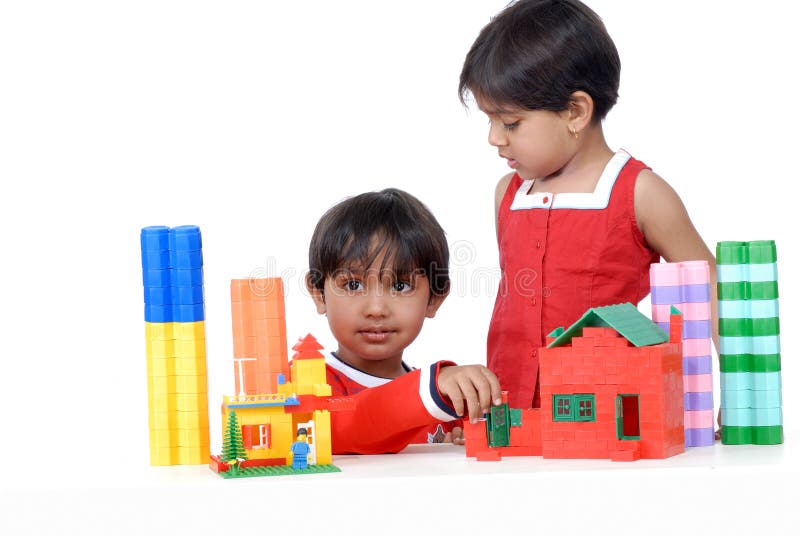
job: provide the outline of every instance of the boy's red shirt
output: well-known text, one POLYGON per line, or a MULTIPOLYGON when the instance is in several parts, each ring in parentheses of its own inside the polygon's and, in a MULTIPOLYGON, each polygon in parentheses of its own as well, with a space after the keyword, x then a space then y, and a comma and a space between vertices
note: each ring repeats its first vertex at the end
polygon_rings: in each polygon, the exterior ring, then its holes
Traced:
POLYGON ((444 360, 425 368, 412 370, 404 364, 407 373, 395 379, 380 378, 351 367, 331 353, 326 356, 327 383, 331 386, 333 396, 352 396, 356 402, 354 410, 331 413, 331 432, 332 450, 334 454, 358 453, 365 454, 396 453, 412 443, 443 442, 445 433, 450 431, 458 417, 450 404, 439 393, 437 383, 440 367, 455 364, 444 360))

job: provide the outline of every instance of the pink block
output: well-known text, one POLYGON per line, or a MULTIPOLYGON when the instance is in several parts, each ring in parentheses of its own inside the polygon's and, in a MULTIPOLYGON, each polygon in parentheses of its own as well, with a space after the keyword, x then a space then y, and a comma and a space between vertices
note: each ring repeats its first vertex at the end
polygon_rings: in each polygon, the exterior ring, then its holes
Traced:
POLYGON ((711 355, 711 339, 686 339, 682 341, 683 343, 683 357, 701 357, 711 355))
POLYGON ((713 391, 713 379, 712 374, 703 374, 699 375, 683 375, 684 385, 684 393, 707 393, 713 391))
POLYGON ((681 282, 680 272, 678 263, 654 263, 650 265, 650 283, 651 287, 662 286, 679 286, 681 282))
MULTIPOLYGON (((682 314, 684 320, 709 320, 711 317, 711 312, 710 303, 687 303, 674 305, 682 314)), ((669 322, 670 318, 671 310, 672 305, 666 304, 652 304, 652 321, 657 323, 660 322, 669 322)))
POLYGON ((709 428, 714 426, 714 410, 700 410, 696 411, 684 411, 684 428, 686 429, 709 428))
POLYGON ((688 284, 704 284, 709 283, 710 279, 709 274, 709 266, 707 261, 686 261, 680 263, 681 284, 687 285, 688 284))

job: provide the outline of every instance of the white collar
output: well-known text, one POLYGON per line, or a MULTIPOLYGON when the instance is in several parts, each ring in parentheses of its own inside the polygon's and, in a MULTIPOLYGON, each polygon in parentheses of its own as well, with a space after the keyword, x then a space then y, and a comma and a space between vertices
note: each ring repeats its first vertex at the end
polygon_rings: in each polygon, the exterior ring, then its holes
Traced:
POLYGON ((555 194, 544 192, 527 193, 534 184, 535 179, 524 180, 516 193, 510 209, 515 210, 538 209, 605 209, 608 205, 613 187, 618 176, 622 169, 631 157, 625 150, 618 150, 606 165, 595 188, 592 193, 563 193, 555 194))

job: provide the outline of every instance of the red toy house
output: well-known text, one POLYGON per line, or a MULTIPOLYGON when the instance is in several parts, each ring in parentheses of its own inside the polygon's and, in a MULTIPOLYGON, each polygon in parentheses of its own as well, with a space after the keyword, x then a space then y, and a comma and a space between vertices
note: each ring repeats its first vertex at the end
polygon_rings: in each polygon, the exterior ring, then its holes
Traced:
POLYGON ((665 458, 684 452, 683 391, 681 342, 682 316, 676 311, 671 315, 669 341, 662 330, 629 303, 591 309, 568 329, 559 328, 548 337, 548 347, 540 350, 540 380, 542 407, 538 409, 506 410, 504 417, 495 408, 486 423, 464 424, 467 455, 486 460, 499 459, 501 455, 528 455, 541 453, 546 458, 609 458, 613 460, 633 460, 641 458, 665 458), (497 421, 509 422, 508 433, 504 436, 497 421))

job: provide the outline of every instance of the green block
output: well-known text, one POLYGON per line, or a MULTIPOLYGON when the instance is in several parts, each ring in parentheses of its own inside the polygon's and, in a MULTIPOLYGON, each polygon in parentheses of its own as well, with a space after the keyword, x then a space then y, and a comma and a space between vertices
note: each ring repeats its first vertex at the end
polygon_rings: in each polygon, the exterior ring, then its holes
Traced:
POLYGON ((781 361, 780 354, 762 354, 758 355, 750 354, 744 354, 728 355, 722 354, 720 357, 720 372, 724 373, 735 372, 777 372, 781 371, 781 361))
POLYGON ((776 335, 780 334, 779 323, 779 318, 775 317, 771 318, 719 318, 719 335, 724 336, 761 336, 776 335))
POLYGON ((276 476, 341 472, 339 468, 331 464, 325 464, 321 465, 310 465, 305 469, 296 470, 289 466, 284 465, 272 466, 263 466, 242 468, 240 469, 232 468, 227 471, 218 473, 223 478, 227 479, 257 477, 276 476))
POLYGON ((728 445, 755 444, 760 445, 783 444, 783 425, 777 425, 775 426, 749 427, 744 427, 722 426, 721 431, 721 440, 723 444, 728 445))
POLYGON ((767 282, 753 282, 742 281, 738 282, 717 283, 718 300, 773 300, 778 298, 778 287, 777 282, 773 281, 767 282))
POLYGON ((510 408, 509 413, 510 411, 510 425, 513 427, 522 427, 522 418, 521 409, 510 408))
POLYGON ((717 264, 763 264, 776 262, 777 258, 775 242, 771 240, 763 241, 741 242, 718 242, 716 250, 717 264))

